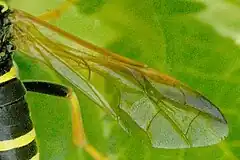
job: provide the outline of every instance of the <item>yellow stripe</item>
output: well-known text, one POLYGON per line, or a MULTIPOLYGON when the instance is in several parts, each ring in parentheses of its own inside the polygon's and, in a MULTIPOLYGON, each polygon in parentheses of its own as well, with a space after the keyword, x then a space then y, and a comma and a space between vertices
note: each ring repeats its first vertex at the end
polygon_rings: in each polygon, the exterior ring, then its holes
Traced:
POLYGON ((34 140, 36 135, 35 136, 35 131, 33 128, 31 131, 24 135, 12 140, 0 141, 0 151, 6 151, 12 149, 21 147, 26 145, 30 143, 34 140))
POLYGON ((13 66, 10 70, 10 71, 1 76, 0 77, 0 83, 2 83, 10 80, 17 77, 17 70, 15 66, 13 66))
POLYGON ((39 160, 39 155, 41 154, 37 153, 35 156, 30 159, 31 160, 39 160))

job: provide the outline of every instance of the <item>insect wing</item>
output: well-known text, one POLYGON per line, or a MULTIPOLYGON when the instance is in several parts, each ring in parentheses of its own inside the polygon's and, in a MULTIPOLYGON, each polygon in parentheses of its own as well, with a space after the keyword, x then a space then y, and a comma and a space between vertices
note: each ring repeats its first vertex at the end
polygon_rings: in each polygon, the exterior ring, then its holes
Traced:
MULTIPOLYGON (((151 141, 153 147, 160 148, 183 148, 205 146, 218 143, 228 135, 228 128, 227 123, 224 117, 217 107, 200 94, 179 83, 166 79, 158 72, 148 68, 136 62, 115 55, 88 44, 78 38, 69 36, 64 38, 75 39, 79 46, 71 47, 55 40, 44 34, 47 29, 51 34, 54 30, 56 34, 60 34, 60 30, 54 29, 49 24, 43 25, 37 19, 17 10, 13 19, 14 23, 13 31, 18 50, 29 56, 42 61, 51 67, 74 85, 94 102, 103 108, 122 124, 121 116, 119 111, 123 111, 128 114, 131 118, 148 136, 151 141), (111 86, 110 94, 110 98, 103 87, 104 85, 111 86)), ((122 127, 127 130, 126 125, 122 127)))

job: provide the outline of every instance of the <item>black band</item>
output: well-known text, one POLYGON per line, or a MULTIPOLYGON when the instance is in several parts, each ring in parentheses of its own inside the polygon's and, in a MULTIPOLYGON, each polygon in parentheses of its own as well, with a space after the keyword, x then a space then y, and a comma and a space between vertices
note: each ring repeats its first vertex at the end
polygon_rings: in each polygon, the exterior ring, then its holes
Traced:
POLYGON ((9 140, 20 137, 21 136, 29 132, 33 129, 32 120, 31 122, 28 106, 24 98, 25 90, 22 84, 19 80, 16 79, 11 81, 10 82, 0 86, 0 104, 6 104, 1 106, 0 107, 0 140, 9 140), (4 93, 5 94, 5 98, 3 101, 4 93))
POLYGON ((7 81, 7 82, 0 85, 0 107, 7 104, 10 104, 22 98, 26 93, 25 89, 23 85, 20 80, 16 79, 11 79, 13 80, 7 81))
POLYGON ((33 141, 27 145, 19 148, 13 149, 6 151, 0 152, 0 159, 3 160, 28 160, 35 156, 37 153, 38 152, 37 149, 36 141, 35 140, 33 141))
POLYGON ((28 106, 24 99, 20 99, 17 103, 11 104, 0 108, 0 140, 8 140, 19 137, 31 131, 33 128, 32 122, 30 118, 28 106))

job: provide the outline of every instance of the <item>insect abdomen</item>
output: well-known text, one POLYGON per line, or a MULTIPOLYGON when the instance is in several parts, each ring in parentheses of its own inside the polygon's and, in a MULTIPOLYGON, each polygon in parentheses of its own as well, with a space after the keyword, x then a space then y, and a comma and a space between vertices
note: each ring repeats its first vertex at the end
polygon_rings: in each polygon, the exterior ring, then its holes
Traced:
POLYGON ((0 160, 35 160, 39 159, 38 155, 39 156, 35 139, 35 133, 32 122, 30 116, 27 102, 25 100, 24 96, 26 92, 24 87, 20 80, 15 78, 8 81, 0 84, 0 160))

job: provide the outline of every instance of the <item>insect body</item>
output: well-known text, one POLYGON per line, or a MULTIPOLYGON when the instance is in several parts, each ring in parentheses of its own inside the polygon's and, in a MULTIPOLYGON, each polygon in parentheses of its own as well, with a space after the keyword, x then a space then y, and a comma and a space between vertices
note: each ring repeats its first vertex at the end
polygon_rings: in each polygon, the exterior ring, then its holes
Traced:
POLYGON ((20 80, 16 78, 13 78, 1 83, 0 89, 1 93, 0 100, 1 105, 0 112, 1 119, 0 144, 0 159, 31 159, 37 159, 38 153, 35 138, 35 133, 29 114, 28 106, 25 100, 24 96, 26 92, 24 87, 20 80))
POLYGON ((0 92, 1 90, 1 96, 0 100, 1 104, 1 108, 0 114, 1 118, 0 145, 0 159, 6 160, 23 159, 31 159, 33 160, 38 158, 38 152, 35 139, 35 131, 32 124, 29 114, 28 106, 25 100, 24 96, 26 92, 24 87, 20 80, 15 78, 5 82, 1 83, 0 92))
MULTIPOLYGON (((125 58, 80 39, 40 19, 19 10, 15 10, 3 9, 1 15, 1 21, 4 25, 0 28, 2 37, 1 46, 2 55, 1 57, 5 64, 6 59, 12 62, 11 55, 13 51, 12 45, 24 55, 43 62, 69 81, 75 86, 91 100, 101 107, 115 119, 119 122, 124 129, 128 130, 126 121, 122 119, 120 112, 127 114, 136 125, 145 132, 151 142, 152 146, 156 148, 185 148, 206 146, 218 143, 226 137, 228 133, 228 128, 227 123, 223 115, 217 107, 202 95, 176 80, 144 65, 138 62, 125 58), (94 76, 100 77, 107 82, 111 82, 116 93, 117 101, 115 106, 111 105, 110 101, 105 95, 101 87, 92 80, 94 76), (48 36, 43 30, 60 35, 72 43, 78 44, 74 48, 70 45, 64 44, 48 36)), ((28 82, 23 82, 24 88, 14 75, 3 82, 2 88, 6 88, 9 82, 18 81, 20 88, 16 92, 23 90, 19 97, 25 96, 24 87, 29 91, 53 95, 68 98, 72 104, 72 114, 73 140, 76 145, 83 148, 87 152, 95 159, 106 159, 104 156, 88 143, 85 135, 78 103, 76 96, 72 90, 61 85, 45 82, 32 81, 28 82)), ((17 96, 13 96, 15 100, 11 100, 9 105, 6 101, 0 101, 0 104, 11 106, 13 102, 20 101, 17 96)), ((2 73, 2 77, 9 73, 10 66, 7 70, 2 73)), ((28 110, 27 112, 12 114, 12 117, 22 113, 28 115, 28 110)), ((2 95, 7 97, 7 94, 2 95)))
POLYGON ((13 64, 12 53, 15 46, 11 43, 12 39, 12 34, 7 31, 10 29, 11 23, 8 17, 9 12, 5 12, 0 14, 1 28, 1 43, 0 74, 0 121, 1 125, 0 134, 0 159, 4 160, 27 159, 31 159, 33 160, 38 158, 38 152, 36 143, 35 138, 35 131, 31 120, 29 115, 29 111, 27 103, 24 97, 26 92, 25 88, 23 84, 17 77, 17 70, 13 64))

